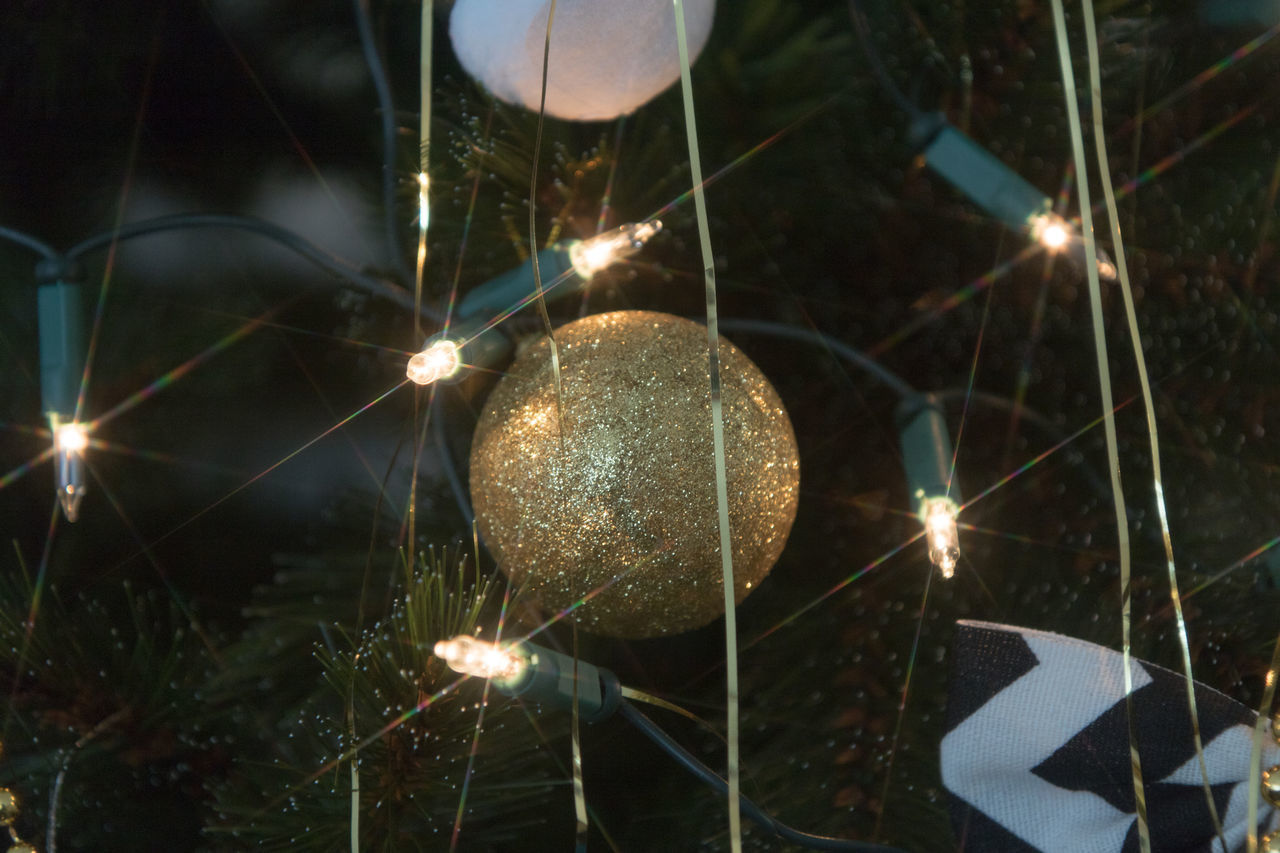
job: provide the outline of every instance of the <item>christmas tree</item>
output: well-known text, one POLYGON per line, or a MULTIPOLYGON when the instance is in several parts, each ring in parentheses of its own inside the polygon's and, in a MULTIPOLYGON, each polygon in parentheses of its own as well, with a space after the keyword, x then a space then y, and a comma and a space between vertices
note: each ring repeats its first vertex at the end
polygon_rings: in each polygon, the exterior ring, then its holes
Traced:
MULTIPOLYGON (((981 619, 1070 635, 1183 672, 1182 619, 1195 679, 1258 711, 1279 626, 1274 375, 1276 368, 1277 19, 1223 3, 1068 5, 1062 45, 1052 3, 929 4, 756 0, 720 4, 690 67, 688 104, 679 79, 617 117, 559 118, 558 85, 594 105, 644 36, 673 7, 560 1, 554 19, 577 39, 548 49, 545 116, 483 80, 449 28, 469 1, 420 3, 47 2, 0 9, 0 270, 3 456, 0 475, 1 785, 18 798, 0 813, 35 850, 650 850, 733 849, 728 800, 624 720, 504 695, 500 683, 451 671, 435 645, 457 635, 531 643, 617 674, 627 699, 720 776, 739 755, 742 794, 775 820, 805 832, 929 852, 975 844, 951 817, 938 756, 951 694, 956 620, 981 619), (472 448, 522 358, 551 358, 546 329, 618 311, 659 312, 707 324, 709 276, 721 334, 755 366, 793 428, 799 475, 793 523, 778 497, 779 556, 740 595, 731 656, 723 617, 612 632, 595 620, 612 588, 629 589, 621 550, 591 551, 593 517, 575 507, 565 523, 594 579, 559 603, 546 594, 545 553, 512 558, 480 493, 499 476, 472 448), (1088 31, 1096 35, 1101 121, 1123 245, 1112 238, 1097 162, 1080 178, 1072 131, 1094 146, 1088 31), (940 469, 956 514, 959 553, 931 554, 917 485, 940 469), (626 258, 576 278, 565 247, 637 222, 650 227, 626 258), (450 331, 465 330, 458 372, 424 387, 406 380, 406 363, 450 331), (1131 292, 1163 464, 1157 478, 1123 288, 1131 292), (1107 345, 1108 405, 1094 355, 1095 303, 1107 345), (1174 606, 1157 488, 1163 496, 1182 613, 1174 606), (914 417, 941 428, 942 445, 912 443, 914 417), (50 375, 52 338, 81 353, 50 375), (1010 222, 1007 200, 1028 194, 1039 206, 1010 222), (556 70, 603 53, 618 66, 556 70), (62 388, 61 421, 50 423, 50 388, 62 388), (1098 259, 1083 249, 1092 205, 1098 259), (1061 225, 1066 246, 1045 246, 1048 226, 1061 225), (1079 92, 1063 92, 1062 49, 1079 92), (1111 474, 1120 474, 1123 538, 1111 474)), ((667 531, 686 510, 722 585, 711 419, 696 452, 625 507, 667 531)), ((733 357, 724 349, 728 501, 762 481, 734 446, 733 357)), ((559 501, 560 475, 520 447, 500 458, 559 501)), ((694 407, 669 389, 629 410, 682 426, 694 407)), ((665 613, 693 596, 674 564, 672 585, 635 594, 665 613)), ((740 828, 744 850, 794 849, 747 815, 740 828)), ((605 453, 556 419, 541 448, 605 453)), ((541 70, 546 13, 523 37, 541 70)), ((550 517, 520 504, 503 523, 536 526, 550 517)), ((559 352, 569 393, 581 375, 572 349, 559 352)), ((558 383, 547 405, 574 426, 558 383)))

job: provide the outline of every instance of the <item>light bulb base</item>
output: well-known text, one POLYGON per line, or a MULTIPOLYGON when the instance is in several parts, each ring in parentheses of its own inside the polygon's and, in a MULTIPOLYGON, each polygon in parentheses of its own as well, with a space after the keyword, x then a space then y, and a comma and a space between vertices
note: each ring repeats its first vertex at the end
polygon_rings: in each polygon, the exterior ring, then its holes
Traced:
POLYGON ((37 307, 42 406, 46 412, 74 413, 77 407, 81 382, 85 361, 85 337, 82 304, 82 284, 59 280, 50 283, 42 284, 37 288, 37 307))
POLYGON ((611 671, 597 667, 581 659, 575 661, 573 657, 526 642, 518 647, 529 663, 519 681, 493 684, 506 695, 566 710, 571 709, 576 691, 580 718, 587 723, 599 722, 613 715, 621 700, 621 689, 618 679, 611 671))
POLYGON ((928 166, 989 214, 1012 228, 1027 229, 1039 217, 1049 214, 1052 204, 1049 198, 1002 161, 953 126, 945 123, 933 132, 924 148, 923 155, 928 166))
MULTIPOLYGON (((518 309, 537 292, 533 271, 533 261, 529 259, 519 266, 495 277, 469 291, 458 304, 455 314, 460 320, 493 318, 518 309)), ((542 282, 545 297, 549 299, 558 298, 580 291, 586 282, 574 272, 567 246, 558 244, 538 252, 539 276, 542 282)))
POLYGON ((502 694, 529 702, 567 710, 572 708, 576 692, 579 717, 586 722, 597 722, 613 715, 621 701, 621 686, 613 673, 582 660, 527 642, 498 645, 464 635, 435 644, 434 653, 456 671, 470 675, 489 678, 491 686, 502 694))
POLYGON ((923 499, 927 496, 947 496, 956 501, 961 500, 953 469, 954 458, 944 409, 940 399, 933 394, 919 394, 904 398, 893 415, 898 429, 903 462, 913 513, 919 515, 924 508, 923 499))

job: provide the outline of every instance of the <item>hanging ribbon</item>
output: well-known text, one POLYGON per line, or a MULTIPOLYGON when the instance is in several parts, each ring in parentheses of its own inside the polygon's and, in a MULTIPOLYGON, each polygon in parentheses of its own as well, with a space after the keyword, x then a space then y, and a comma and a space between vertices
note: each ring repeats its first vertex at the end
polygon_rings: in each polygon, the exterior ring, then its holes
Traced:
MULTIPOLYGON (((999 624, 963 621, 957 624, 947 728, 941 747, 942 779, 952 796, 952 818, 962 849, 971 853, 1125 853, 1138 848, 1134 791, 1131 779, 1122 654, 1075 638, 999 624)), ((1221 850, 1206 802, 1182 674, 1133 658, 1130 665, 1135 719, 1153 850, 1182 853, 1221 850)), ((1228 845, 1234 850, 1246 842, 1251 751, 1257 712, 1198 682, 1194 686, 1210 784, 1228 845)), ((1280 763, 1280 748, 1269 738, 1260 759, 1263 768, 1280 763)), ((1276 810, 1267 807, 1260 815, 1259 829, 1266 831, 1278 825, 1276 810)))

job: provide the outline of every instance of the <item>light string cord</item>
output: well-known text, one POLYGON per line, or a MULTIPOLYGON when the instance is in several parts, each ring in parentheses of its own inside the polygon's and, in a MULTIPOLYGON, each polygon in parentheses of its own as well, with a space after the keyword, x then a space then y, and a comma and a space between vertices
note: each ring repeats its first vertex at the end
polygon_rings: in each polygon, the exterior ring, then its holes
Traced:
POLYGON ((0 226, 0 238, 21 246, 25 247, 38 254, 45 260, 58 261, 62 259, 62 255, 46 243, 33 236, 9 227, 0 226))
MULTIPOLYGON (((473 509, 470 504, 466 487, 462 480, 449 443, 444 413, 438 410, 432 418, 431 428, 440 463, 457 507, 469 527, 473 523, 475 517, 473 509)), ((443 401, 438 397, 435 402, 436 407, 443 407, 443 401)))
MULTIPOLYGON (((741 812, 758 825, 784 840, 810 849, 833 851, 855 851, 859 853, 903 853, 898 848, 867 842, 809 834, 779 822, 748 798, 739 794, 738 801, 741 812)), ((619 704, 619 712, 628 722, 692 774, 724 796, 728 793, 729 783, 677 742, 624 697, 619 704)))
MULTIPOLYGON (((298 234, 282 226, 258 218, 229 214, 189 213, 167 215, 122 225, 119 229, 92 235, 60 253, 33 237, 11 228, 0 226, 0 237, 35 251, 47 260, 66 262, 77 261, 89 253, 110 247, 112 243, 169 231, 203 228, 224 228, 244 231, 269 239, 346 282, 374 295, 385 298, 403 308, 414 309, 413 295, 393 282, 362 272, 353 264, 325 250, 298 234)), ((434 309, 424 305, 421 309, 422 315, 438 324, 442 319, 434 309)))
POLYGON ((1131 773, 1135 804, 1135 820, 1141 853, 1151 853, 1151 842, 1140 756, 1138 749, 1134 706, 1131 643, 1131 551, 1126 509, 1120 475, 1118 447, 1104 323, 1091 207, 1081 121, 1062 0, 1052 0, 1056 41, 1076 173, 1081 179, 1077 183, 1083 244, 1100 393, 1102 400, 1104 430, 1116 523, 1120 568, 1123 678, 1131 773))
POLYGON ((859 368, 903 399, 919 398, 923 394, 904 379, 861 351, 828 334, 815 329, 776 322, 750 319, 724 318, 718 323, 721 329, 729 332, 740 331, 749 334, 758 334, 794 340, 822 347, 854 366, 859 368))
POLYGON ((913 120, 925 117, 925 113, 906 96, 888 72, 875 45, 868 20, 862 4, 864 0, 849 0, 849 10, 854 30, 870 69, 886 95, 913 120))
POLYGON ((701 254, 704 268, 709 384, 719 537, 725 610, 726 686, 727 723, 726 728, 728 778, 727 789, 731 853, 742 853, 740 805, 739 704, 735 584, 728 502, 727 474, 718 347, 719 343, 716 279, 703 182, 691 78, 690 58, 682 0, 673 0, 688 151, 701 254))
POLYGON ((396 213, 395 178, 396 129, 393 103, 386 71, 374 40, 370 9, 370 0, 353 0, 357 27, 362 50, 374 87, 379 106, 383 153, 382 174, 383 215, 388 262, 405 280, 411 277, 404 260, 400 243, 396 213))
MULTIPOLYGON (((721 318, 720 328, 730 332, 737 331, 794 340, 826 349, 830 354, 843 359, 852 366, 863 370, 903 399, 918 399, 928 396, 867 354, 831 335, 814 328, 753 319, 721 318)), ((1047 417, 1036 411, 998 394, 969 387, 946 389, 932 393, 933 397, 945 401, 958 399, 967 406, 974 403, 1006 411, 1018 411, 1020 416, 1040 429, 1056 441, 1067 439, 1067 435, 1047 417)), ((1085 468, 1084 474, 1103 497, 1110 497, 1110 490, 1093 469, 1085 468)))
POLYGON ((1229 852, 1207 768, 1195 691, 1187 629, 1178 584, 1164 491, 1157 422, 1127 266, 1115 196, 1112 185, 1105 141, 1100 75, 1100 62, 1092 0, 1082 0, 1083 22, 1087 46, 1094 139, 1100 180, 1109 221, 1116 268, 1138 374, 1146 419, 1152 469, 1152 487, 1157 508, 1170 590, 1182 660, 1185 688, 1194 744, 1208 810, 1224 853, 1229 852))

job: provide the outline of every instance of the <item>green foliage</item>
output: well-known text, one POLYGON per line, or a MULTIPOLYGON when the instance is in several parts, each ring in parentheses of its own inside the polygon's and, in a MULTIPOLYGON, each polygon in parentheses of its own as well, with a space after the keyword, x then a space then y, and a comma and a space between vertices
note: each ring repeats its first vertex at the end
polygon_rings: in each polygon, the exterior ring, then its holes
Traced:
POLYGON ((486 703, 476 685, 465 683, 430 652, 436 640, 476 631, 497 590, 495 580, 468 573, 463 560, 432 554, 395 589, 396 606, 388 616, 356 637, 341 635, 342 648, 322 648, 316 653, 329 689, 310 698, 277 734, 278 752, 272 759, 243 755, 229 781, 216 790, 219 823, 214 833, 261 850, 327 851, 349 848, 352 822, 352 760, 359 778, 359 833, 361 850, 440 850, 462 807, 461 830, 468 848, 513 838, 529 824, 538 822, 549 790, 551 768, 538 743, 535 731, 507 701, 486 703))
POLYGON ((197 624, 160 590, 136 595, 127 583, 122 592, 100 601, 81 596, 66 600, 54 589, 40 595, 26 576, 0 576, 0 677, 9 695, 3 733, 6 760, 0 767, 0 784, 15 787, 24 801, 19 829, 22 837, 42 847, 54 846, 44 833, 50 810, 57 809, 57 842, 65 849, 152 849, 195 846, 199 836, 202 781, 221 772, 234 737, 223 728, 217 709, 201 701, 200 688, 216 666, 207 639, 197 624))

